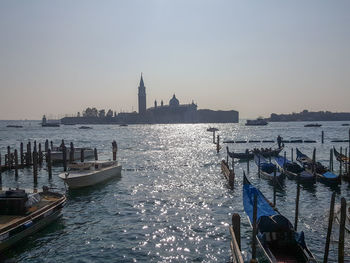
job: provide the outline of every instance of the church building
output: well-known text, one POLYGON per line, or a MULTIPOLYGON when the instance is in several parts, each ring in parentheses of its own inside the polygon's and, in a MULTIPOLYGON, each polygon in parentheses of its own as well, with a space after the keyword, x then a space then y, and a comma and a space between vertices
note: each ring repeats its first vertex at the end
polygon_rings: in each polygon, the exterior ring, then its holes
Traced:
POLYGON ((238 122, 238 112, 233 110, 229 111, 216 111, 205 109, 201 110, 197 110, 197 105, 193 101, 189 104, 181 104, 174 93, 170 100, 168 105, 164 105, 163 101, 162 99, 159 106, 156 99, 153 107, 147 109, 146 104, 146 88, 144 84, 142 73, 138 90, 138 112, 137 116, 128 116, 128 119, 136 117, 138 123, 207 123, 214 122, 223 123, 238 122))

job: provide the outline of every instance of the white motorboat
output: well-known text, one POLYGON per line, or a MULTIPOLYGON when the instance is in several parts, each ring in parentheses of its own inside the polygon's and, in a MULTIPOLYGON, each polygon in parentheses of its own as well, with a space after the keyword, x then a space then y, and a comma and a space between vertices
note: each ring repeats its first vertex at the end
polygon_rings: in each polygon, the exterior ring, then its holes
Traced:
MULTIPOLYGON (((51 158, 52 162, 63 162, 63 151, 57 147, 55 147, 51 153, 51 158)), ((84 158, 94 157, 94 150, 91 148, 83 148, 84 149, 84 158)), ((79 160, 81 157, 81 148, 74 148, 74 160, 79 160)), ((66 149, 66 157, 68 161, 70 157, 70 149, 68 146, 66 149)))
POLYGON ((64 181, 69 187, 69 188, 73 189, 90 186, 100 183, 109 179, 121 176, 121 170, 122 166, 115 161, 91 161, 93 162, 73 163, 68 166, 69 171, 64 173, 59 174, 59 177, 64 180, 64 181))

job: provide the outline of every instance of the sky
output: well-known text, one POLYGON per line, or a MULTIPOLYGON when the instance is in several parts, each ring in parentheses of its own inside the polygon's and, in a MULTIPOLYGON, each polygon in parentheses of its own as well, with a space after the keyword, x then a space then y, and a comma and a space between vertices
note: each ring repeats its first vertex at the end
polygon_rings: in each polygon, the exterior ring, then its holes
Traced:
POLYGON ((34 1, 0 0, 0 119, 41 119, 43 114, 56 118, 74 114, 90 107, 126 112, 137 110, 137 89, 142 71, 147 92, 147 107, 153 106, 154 100, 168 102, 174 93, 181 103, 196 102, 199 109, 238 110, 241 118, 267 117, 272 113, 284 113, 299 112, 305 109, 312 111, 327 110, 337 112, 350 112, 350 1, 324 1, 320 0, 286 1, 158 0, 93 1, 85 0, 34 1))

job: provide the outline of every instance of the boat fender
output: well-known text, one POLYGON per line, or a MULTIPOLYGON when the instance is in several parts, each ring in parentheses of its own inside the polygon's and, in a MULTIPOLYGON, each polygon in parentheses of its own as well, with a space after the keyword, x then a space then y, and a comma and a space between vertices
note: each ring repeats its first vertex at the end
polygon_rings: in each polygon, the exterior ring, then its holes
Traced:
POLYGON ((69 175, 69 172, 66 172, 65 175, 66 179, 69 175))

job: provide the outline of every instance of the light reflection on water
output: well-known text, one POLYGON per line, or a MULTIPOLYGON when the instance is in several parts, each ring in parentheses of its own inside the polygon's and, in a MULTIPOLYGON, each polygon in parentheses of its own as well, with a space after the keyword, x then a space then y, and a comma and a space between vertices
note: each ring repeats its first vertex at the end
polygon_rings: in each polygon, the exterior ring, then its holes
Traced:
MULTIPOLYGON (((205 131, 210 125, 200 124, 174 125, 131 125, 127 127, 111 126, 93 126, 92 130, 81 131, 75 126, 62 126, 57 129, 44 129, 37 125, 25 123, 26 129, 10 130, 6 128, 7 122, 0 122, 0 148, 3 155, 7 145, 18 146, 20 141, 37 140, 43 143, 46 138, 53 140, 55 144, 59 144, 63 134, 66 142, 73 141, 76 146, 90 146, 98 148, 100 159, 110 159, 111 140, 117 140, 119 149, 118 158, 123 167, 122 178, 79 191, 68 191, 68 200, 61 219, 6 254, 14 259, 19 262, 94 262, 98 261, 109 262, 228 262, 230 258, 229 235, 228 227, 232 213, 237 212, 242 216, 242 247, 245 253, 249 253, 251 231, 242 208, 242 171, 246 169, 246 163, 236 163, 236 179, 234 191, 228 190, 226 182, 220 173, 220 160, 226 157, 225 147, 217 154, 212 139, 212 134, 205 131)), ((275 139, 279 133, 286 139, 313 139, 320 140, 321 130, 325 131, 325 144, 286 144, 287 157, 291 147, 299 147, 310 156, 313 148, 317 146, 317 158, 327 165, 331 139, 346 138, 348 129, 341 126, 339 122, 324 122, 322 128, 303 128, 304 123, 272 123, 265 127, 246 127, 241 124, 218 124, 220 139, 250 140, 275 139)), ((332 190, 337 191, 337 202, 340 198, 340 193, 349 200, 349 183, 343 183, 337 190, 319 183, 314 186, 302 186, 298 229, 305 232, 306 242, 317 257, 322 260, 327 226, 328 209, 332 190)), ((296 187, 295 182, 287 179, 277 191, 277 203, 279 210, 294 223, 294 217, 296 187)), ((3 186, 19 186, 32 187, 32 177, 30 168, 20 172, 18 183, 14 179, 13 172, 3 173, 3 186)), ((256 176, 256 166, 251 162, 249 178, 272 201, 272 185, 256 176)), ((48 181, 47 172, 42 168, 39 177, 39 185, 47 184, 65 192, 65 187, 56 175, 63 169, 55 166, 52 182, 48 181)), ((236 151, 244 151, 246 147, 275 147, 274 144, 247 144, 229 145, 236 151)), ((336 262, 336 244, 332 243, 330 257, 336 262)), ((348 145, 336 143, 336 147, 348 145)))

